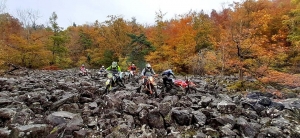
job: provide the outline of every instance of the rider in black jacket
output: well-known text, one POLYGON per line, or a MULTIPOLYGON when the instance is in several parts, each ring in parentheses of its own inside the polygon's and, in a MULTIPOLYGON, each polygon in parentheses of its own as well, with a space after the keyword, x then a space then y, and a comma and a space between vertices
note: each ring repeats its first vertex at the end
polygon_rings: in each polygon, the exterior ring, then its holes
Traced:
POLYGON ((172 75, 175 80, 176 78, 172 70, 170 69, 163 71, 162 75, 161 73, 162 77, 164 86, 165 88, 168 82, 171 83, 172 82, 172 78, 171 77, 172 75))

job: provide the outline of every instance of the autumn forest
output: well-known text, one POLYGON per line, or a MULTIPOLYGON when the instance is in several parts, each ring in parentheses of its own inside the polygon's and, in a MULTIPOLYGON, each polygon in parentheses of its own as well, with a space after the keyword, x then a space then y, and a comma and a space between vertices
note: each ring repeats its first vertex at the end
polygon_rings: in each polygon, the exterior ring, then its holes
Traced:
POLYGON ((156 11, 155 25, 146 25, 138 24, 137 19, 125 20, 122 16, 114 15, 108 15, 107 20, 81 25, 74 25, 64 29, 56 22, 59 17, 54 11, 49 20, 49 25, 36 24, 37 16, 29 11, 18 11, 18 18, 0 10, 0 70, 8 69, 8 63, 32 69, 64 69, 77 67, 84 63, 89 68, 100 68, 103 64, 106 68, 113 61, 117 61, 124 70, 129 64, 134 63, 141 69, 148 61, 157 72, 170 68, 179 74, 237 75, 241 78, 249 76, 266 83, 275 82, 284 83, 291 86, 300 86, 300 0, 245 0, 241 3, 236 2, 220 11, 213 10, 209 13, 191 11, 168 20, 164 19, 166 11, 156 11))

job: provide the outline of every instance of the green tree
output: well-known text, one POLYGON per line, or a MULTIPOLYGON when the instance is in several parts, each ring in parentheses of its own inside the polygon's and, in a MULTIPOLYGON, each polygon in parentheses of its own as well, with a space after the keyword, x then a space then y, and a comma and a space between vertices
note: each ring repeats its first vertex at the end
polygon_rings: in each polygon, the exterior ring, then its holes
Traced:
POLYGON ((52 60, 50 63, 50 65, 52 65, 56 64, 61 67, 66 67, 71 62, 69 58, 67 56, 67 49, 65 46, 66 42, 68 42, 68 38, 65 31, 61 30, 64 28, 59 27, 57 21, 58 17, 56 13, 54 11, 49 19, 51 26, 50 28, 49 28, 52 33, 52 36, 50 36, 51 42, 49 45, 49 50, 51 50, 52 54, 52 60))
POLYGON ((128 35, 132 40, 130 44, 128 45, 131 47, 129 53, 129 58, 128 60, 132 62, 136 63, 137 66, 141 68, 144 65, 145 61, 145 57, 149 52, 154 50, 154 48, 151 43, 147 40, 147 37, 143 34, 138 35, 132 34, 128 34, 128 35))
POLYGON ((285 62, 286 63, 290 63, 294 66, 292 66, 292 71, 295 73, 300 73, 300 0, 295 0, 291 2, 293 3, 291 4, 296 5, 296 8, 292 9, 290 12, 289 16, 285 16, 285 18, 284 23, 288 26, 289 30, 288 41, 291 42, 292 46, 286 57, 284 58, 285 62))
POLYGON ((80 37, 78 41, 79 43, 83 48, 83 50, 85 50, 90 49, 93 43, 93 42, 89 34, 86 33, 81 30, 80 29, 79 36, 80 37))

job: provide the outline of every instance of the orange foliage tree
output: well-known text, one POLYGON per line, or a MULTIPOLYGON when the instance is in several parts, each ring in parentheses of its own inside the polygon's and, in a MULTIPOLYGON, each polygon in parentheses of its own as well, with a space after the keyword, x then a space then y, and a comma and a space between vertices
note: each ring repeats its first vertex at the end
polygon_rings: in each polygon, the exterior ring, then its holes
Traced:
POLYGON ((232 9, 224 9, 223 12, 218 15, 217 13, 212 13, 215 22, 222 35, 219 35, 218 43, 217 47, 223 51, 224 56, 223 60, 225 64, 227 69, 232 68, 239 72, 240 79, 242 79, 245 72, 257 78, 261 77, 265 71, 270 68, 272 64, 276 62, 274 59, 278 56, 277 52, 283 52, 288 45, 284 38, 286 38, 286 33, 283 33, 286 28, 284 24, 277 23, 275 27, 273 22, 278 22, 278 18, 279 18, 289 13, 285 10, 289 8, 284 6, 284 3, 279 6, 275 2, 265 1, 260 1, 248 0, 243 3, 235 3, 232 9), (281 11, 276 13, 272 11, 281 11))
MULTIPOLYGON (((171 21, 165 22, 165 26, 155 30, 162 33, 153 33, 157 35, 152 37, 152 41, 156 48, 157 49, 146 57, 146 60, 153 63, 155 60, 154 68, 161 70, 169 68, 172 68, 177 71, 182 71, 187 70, 189 63, 189 57, 195 53, 195 47, 196 43, 194 39, 195 32, 193 28, 192 21, 192 17, 188 14, 184 16, 179 20, 172 19, 171 21), (161 35, 164 36, 165 37, 161 37, 161 35)), ((158 24, 163 24, 163 22, 159 21, 158 24)))

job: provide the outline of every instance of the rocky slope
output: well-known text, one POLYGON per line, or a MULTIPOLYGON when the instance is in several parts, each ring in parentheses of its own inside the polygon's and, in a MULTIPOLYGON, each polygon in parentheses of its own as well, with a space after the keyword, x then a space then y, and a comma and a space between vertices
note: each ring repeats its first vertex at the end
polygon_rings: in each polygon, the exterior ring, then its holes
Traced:
MULTIPOLYGON (((197 92, 188 94, 172 95, 167 94, 162 98, 151 98, 147 95, 143 93, 136 93, 137 84, 131 83, 126 84, 127 87, 106 95, 102 93, 104 89, 103 86, 105 78, 78 77, 76 70, 62 70, 58 71, 31 71, 25 75, 0 76, 0 138, 15 138, 19 137, 36 138, 46 137, 49 138, 55 138, 59 137, 66 138, 100 138, 104 137, 108 138, 112 137, 147 138, 165 137, 169 138, 192 137, 202 138, 211 137, 257 137, 261 138, 268 137, 300 137, 300 100, 298 95, 296 94, 286 99, 279 99, 270 92, 250 91, 246 94, 240 94, 228 95, 225 86, 214 83, 213 78, 203 77, 195 77, 191 79, 197 84, 197 92)), ((235 81, 235 77, 227 77, 225 81, 235 81)))

